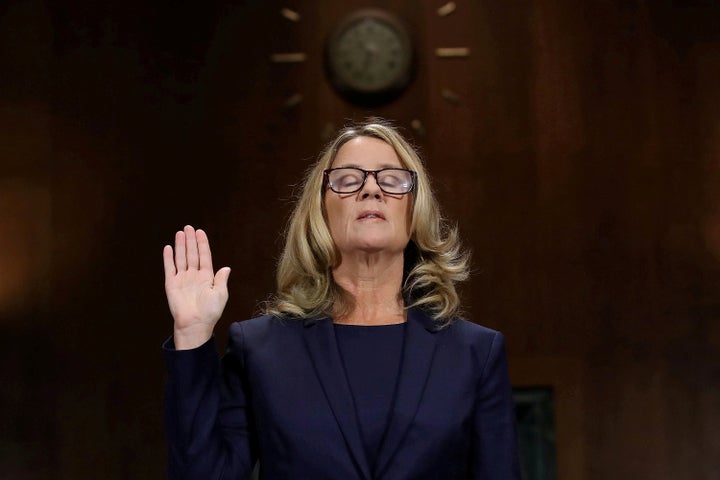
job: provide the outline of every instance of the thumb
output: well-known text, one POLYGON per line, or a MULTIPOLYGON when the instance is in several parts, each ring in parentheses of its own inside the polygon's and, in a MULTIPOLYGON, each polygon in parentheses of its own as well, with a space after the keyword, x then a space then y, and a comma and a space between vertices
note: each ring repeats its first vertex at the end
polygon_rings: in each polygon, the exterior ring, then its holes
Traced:
POLYGON ((227 288, 227 284, 229 276, 231 272, 230 267, 224 267, 219 269, 217 273, 215 274, 214 279, 213 286, 216 288, 227 288))

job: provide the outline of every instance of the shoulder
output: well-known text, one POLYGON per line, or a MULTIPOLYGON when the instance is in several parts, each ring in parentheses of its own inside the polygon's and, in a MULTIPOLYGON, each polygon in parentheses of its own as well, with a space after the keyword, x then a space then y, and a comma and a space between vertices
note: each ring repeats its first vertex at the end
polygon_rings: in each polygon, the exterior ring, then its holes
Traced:
POLYGON ((491 337, 502 333, 498 331, 473 322, 463 318, 456 318, 448 325, 447 329, 453 329, 457 332, 466 335, 481 337, 491 337))
POLYGON ((503 336, 500 332, 462 318, 458 317, 449 320, 445 319, 434 320, 429 313, 421 309, 415 308, 410 308, 408 315, 408 320, 413 323, 423 325, 426 330, 433 332, 442 343, 449 344, 459 347, 467 347, 476 348, 482 345, 489 346, 495 342, 503 340, 503 336))
POLYGON ((265 315, 232 323, 230 327, 230 337, 240 336, 244 338, 254 338, 278 332, 289 332, 295 330, 301 329, 303 325, 303 320, 287 319, 272 315, 265 315))
POLYGON ((501 332, 481 325, 462 318, 457 318, 448 325, 439 331, 459 341, 464 340, 470 344, 493 342, 504 338, 501 332))
POLYGON ((503 362, 506 356, 504 335, 498 331, 472 322, 462 318, 458 318, 438 332, 446 338, 447 343, 451 344, 457 348, 469 352, 476 363, 483 371, 488 364, 492 364, 499 360, 503 362))
POLYGON ((242 351, 245 355, 255 353, 270 351, 277 355, 279 350, 288 345, 299 344, 304 326, 304 321, 300 319, 290 319, 282 318, 272 315, 264 315, 250 319, 236 322, 230 325, 228 342, 229 350, 242 351))

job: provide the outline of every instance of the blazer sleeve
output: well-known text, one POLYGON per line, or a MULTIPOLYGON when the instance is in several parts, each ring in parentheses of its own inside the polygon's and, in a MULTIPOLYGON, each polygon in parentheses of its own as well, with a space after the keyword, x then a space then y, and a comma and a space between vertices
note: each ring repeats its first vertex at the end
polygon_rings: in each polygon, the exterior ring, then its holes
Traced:
POLYGON ((484 367, 478 394, 474 418, 473 467, 473 478, 479 480, 520 480, 520 473, 514 405, 509 378, 504 338, 501 333, 495 332, 484 367))
POLYGON ((218 357, 213 338, 196 349, 176 351, 171 337, 163 346, 168 372, 165 399, 165 417, 169 449, 168 477, 172 480, 197 480, 248 479, 256 458, 256 442, 251 420, 249 397, 242 359, 242 337, 230 338, 228 349, 221 361, 218 357))

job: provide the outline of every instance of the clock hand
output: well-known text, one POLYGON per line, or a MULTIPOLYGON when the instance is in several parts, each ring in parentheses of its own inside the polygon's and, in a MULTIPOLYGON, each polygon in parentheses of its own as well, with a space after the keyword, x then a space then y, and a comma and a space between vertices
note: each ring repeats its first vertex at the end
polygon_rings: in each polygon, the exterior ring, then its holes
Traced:
POLYGON ((377 53, 378 49, 375 43, 369 42, 364 44, 365 51, 373 55, 377 53))
POLYGON ((365 55, 363 65, 363 70, 367 70, 370 65, 372 58, 377 52, 377 48, 375 44, 369 42, 363 44, 365 55))

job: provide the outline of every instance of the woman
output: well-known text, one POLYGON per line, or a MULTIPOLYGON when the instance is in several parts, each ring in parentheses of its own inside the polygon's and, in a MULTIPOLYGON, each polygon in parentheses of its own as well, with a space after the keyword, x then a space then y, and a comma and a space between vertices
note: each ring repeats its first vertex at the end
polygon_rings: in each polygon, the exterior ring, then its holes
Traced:
POLYGON ((174 251, 169 245, 163 251, 168 302, 174 319, 174 335, 164 346, 169 372, 166 403, 171 478, 245 479, 259 459, 261 479, 519 479, 513 408, 502 334, 457 318, 459 304, 454 284, 467 278, 467 262, 459 247, 456 232, 444 228, 425 170, 415 151, 390 125, 377 121, 346 127, 326 148, 306 178, 301 196, 292 215, 278 271, 278 289, 264 316, 231 325, 228 350, 219 362, 211 335, 226 303, 229 268, 222 268, 214 275, 207 235, 188 226, 176 234, 174 251))

